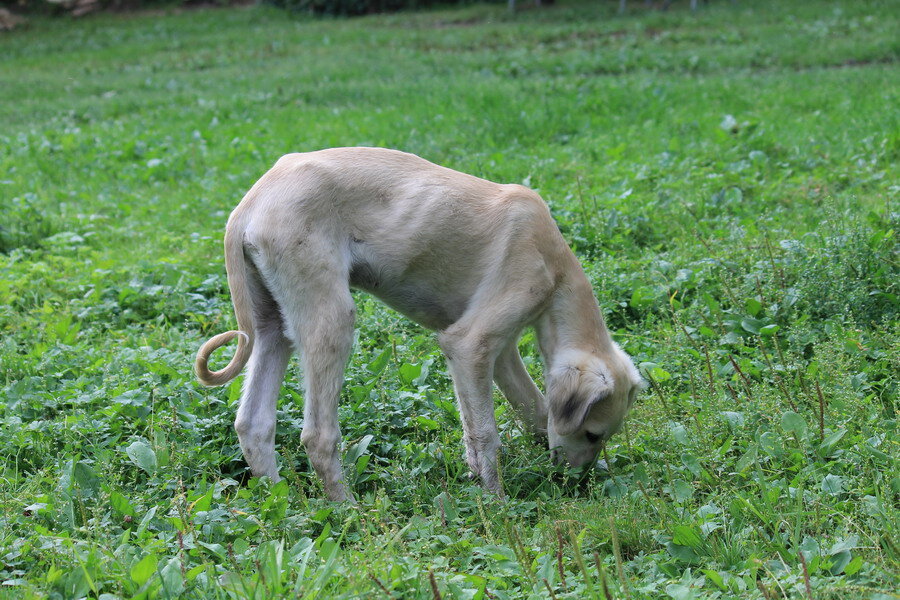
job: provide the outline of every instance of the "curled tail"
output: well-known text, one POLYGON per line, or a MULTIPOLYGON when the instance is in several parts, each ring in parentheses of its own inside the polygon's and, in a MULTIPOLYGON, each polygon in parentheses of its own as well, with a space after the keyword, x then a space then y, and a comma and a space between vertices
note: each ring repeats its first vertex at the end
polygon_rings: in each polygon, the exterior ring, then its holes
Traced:
POLYGON ((243 249, 244 224, 235 211, 232 215, 226 228, 224 243, 225 249, 225 262, 229 285, 238 329, 216 335, 201 346, 197 354, 194 370, 199 381, 206 386, 217 386, 225 384, 237 376, 249 360, 254 345, 254 322, 252 309, 253 303, 247 280, 247 268, 243 249), (217 371, 210 371, 208 365, 210 354, 236 337, 239 337, 237 350, 227 366, 217 371))

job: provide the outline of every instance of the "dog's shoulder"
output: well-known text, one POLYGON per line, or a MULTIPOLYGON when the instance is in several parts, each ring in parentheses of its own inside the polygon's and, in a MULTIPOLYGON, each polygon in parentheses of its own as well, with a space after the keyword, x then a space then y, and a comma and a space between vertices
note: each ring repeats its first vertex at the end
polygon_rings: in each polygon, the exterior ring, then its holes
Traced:
POLYGON ((528 221, 534 223, 543 223, 548 224, 553 221, 547 204, 537 192, 527 187, 517 184, 505 184, 499 186, 500 190, 497 194, 495 202, 499 206, 503 207, 508 217, 516 221, 528 221))

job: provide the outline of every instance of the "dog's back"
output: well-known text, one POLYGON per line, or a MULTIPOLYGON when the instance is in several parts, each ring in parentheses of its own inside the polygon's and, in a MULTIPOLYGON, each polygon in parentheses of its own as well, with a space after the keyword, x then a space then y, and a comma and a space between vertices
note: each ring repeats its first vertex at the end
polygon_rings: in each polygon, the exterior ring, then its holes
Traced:
POLYGON ((311 248, 344 254, 350 285, 368 291, 416 321, 432 329, 441 329, 458 319, 484 279, 471 274, 492 273, 491 264, 506 259, 513 247, 523 261, 545 261, 545 247, 565 246, 543 202, 535 192, 521 186, 499 184, 442 167, 411 154, 379 148, 338 148, 284 156, 250 191, 231 217, 243 220, 246 242, 263 256, 281 260, 293 256, 308 261, 311 248))

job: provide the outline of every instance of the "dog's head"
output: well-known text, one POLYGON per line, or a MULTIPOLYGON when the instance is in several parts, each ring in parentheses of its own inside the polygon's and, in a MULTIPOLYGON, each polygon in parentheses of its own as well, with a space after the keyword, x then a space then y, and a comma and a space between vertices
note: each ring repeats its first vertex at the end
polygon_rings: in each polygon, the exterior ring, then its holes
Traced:
POLYGON ((644 383, 628 355, 614 344, 612 354, 603 358, 591 354, 580 352, 565 356, 550 372, 547 379, 547 393, 549 404, 548 433, 549 445, 557 461, 567 460, 571 466, 578 467, 594 460, 601 449, 603 443, 621 428, 627 413, 644 383))

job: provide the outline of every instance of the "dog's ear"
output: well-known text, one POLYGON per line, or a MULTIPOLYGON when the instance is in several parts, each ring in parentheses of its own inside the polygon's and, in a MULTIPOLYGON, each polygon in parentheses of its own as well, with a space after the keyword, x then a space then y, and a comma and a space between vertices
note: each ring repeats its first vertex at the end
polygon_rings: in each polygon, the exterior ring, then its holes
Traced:
POLYGON ((576 432, 583 424, 590 410, 593 406, 609 397, 614 390, 611 378, 597 373, 583 371, 573 367, 565 367, 554 372, 548 391, 549 408, 553 415, 554 427, 558 435, 570 435, 576 432))

